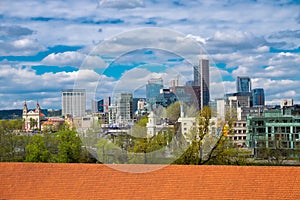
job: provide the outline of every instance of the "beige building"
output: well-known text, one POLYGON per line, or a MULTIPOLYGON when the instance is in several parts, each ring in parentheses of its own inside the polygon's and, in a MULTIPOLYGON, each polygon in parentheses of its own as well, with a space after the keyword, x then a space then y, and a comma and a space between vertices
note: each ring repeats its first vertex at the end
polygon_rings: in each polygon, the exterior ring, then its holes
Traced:
POLYGON ((42 112, 38 102, 37 102, 35 110, 30 110, 29 112, 27 105, 25 101, 23 108, 23 113, 22 117, 24 122, 24 129, 25 131, 40 130, 41 128, 41 121, 45 119, 45 115, 42 112))

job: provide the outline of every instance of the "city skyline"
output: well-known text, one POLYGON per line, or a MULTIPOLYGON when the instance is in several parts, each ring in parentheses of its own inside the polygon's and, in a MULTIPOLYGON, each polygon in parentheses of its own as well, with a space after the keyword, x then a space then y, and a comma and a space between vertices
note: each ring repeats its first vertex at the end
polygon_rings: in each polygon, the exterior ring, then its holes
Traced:
MULTIPOLYGON (((211 84, 212 100, 221 92, 215 90, 222 84, 224 88, 224 93, 235 92, 236 76, 247 76, 251 78, 253 88, 264 88, 266 104, 279 104, 282 99, 292 98, 296 104, 300 102, 300 81, 297 77, 300 73, 300 30, 296 28, 300 25, 299 2, 286 0, 278 1, 226 1, 222 2, 214 1, 182 1, 178 0, 162 1, 125 0, 73 1, 48 1, 44 2, 29 0, 25 2, 19 1, 4 1, 0 1, 0 84, 0 109, 22 109, 25 100, 32 108, 37 99, 43 108, 61 109, 61 90, 74 88, 74 83, 79 75, 81 81, 96 85, 100 77, 102 81, 98 99, 105 98, 116 88, 121 90, 126 81, 126 87, 136 90, 145 86, 148 79, 161 77, 168 80, 176 78, 178 73, 188 80, 192 80, 194 63, 189 63, 180 55, 173 53, 173 46, 179 47, 184 54, 196 56, 201 54, 201 48, 196 51, 188 46, 180 45, 180 41, 173 40, 175 36, 161 35, 166 38, 158 45, 162 49, 139 49, 118 57, 126 45, 136 46, 138 42, 134 37, 119 37, 117 43, 109 42, 109 48, 104 49, 116 57, 94 56, 90 53, 95 47, 116 36, 132 30, 144 28, 157 28, 171 30, 193 40, 200 45, 210 58, 211 76, 221 75, 223 82, 216 82, 213 78, 211 84), (108 69, 100 68, 108 63, 113 63, 108 69), (80 68, 85 61, 91 68, 80 68), (172 77, 167 78, 171 73, 172 77)), ((149 38, 153 37, 145 32, 144 37, 149 38)))

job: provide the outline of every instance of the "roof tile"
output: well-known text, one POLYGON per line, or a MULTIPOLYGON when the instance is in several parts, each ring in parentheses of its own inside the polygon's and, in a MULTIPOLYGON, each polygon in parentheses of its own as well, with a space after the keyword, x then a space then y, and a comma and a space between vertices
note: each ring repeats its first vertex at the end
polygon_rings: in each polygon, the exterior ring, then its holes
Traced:
POLYGON ((300 167, 286 167, 236 166, 198 166, 176 165, 163 166, 151 165, 111 165, 89 164, 63 164, 29 163, 0 163, 0 199, 142 199, 206 199, 209 197, 213 199, 300 199, 300 167), (131 173, 127 171, 141 172, 139 173, 131 173), (147 173, 140 173, 144 171, 150 171, 147 173))

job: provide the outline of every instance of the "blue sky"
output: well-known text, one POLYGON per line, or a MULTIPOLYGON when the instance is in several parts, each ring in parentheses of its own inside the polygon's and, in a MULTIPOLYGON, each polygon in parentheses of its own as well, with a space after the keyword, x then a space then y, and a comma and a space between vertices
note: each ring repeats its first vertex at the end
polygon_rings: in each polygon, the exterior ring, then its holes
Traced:
POLYGON ((35 0, 17 1, 0 0, 0 109, 22 108, 25 99, 32 108, 38 99, 42 108, 61 108, 61 89, 72 88, 76 85, 89 87, 91 91, 96 90, 95 98, 104 98, 114 91, 127 89, 131 91, 140 90, 150 77, 163 77, 167 86, 169 80, 179 76, 182 82, 192 78, 192 65, 197 64, 196 58, 205 53, 210 58, 212 83, 211 82, 212 98, 221 97, 224 92, 235 92, 235 76, 251 76, 253 87, 261 87, 265 89, 267 104, 278 104, 283 98, 293 98, 296 103, 300 103, 300 0, 291 1, 287 0, 270 1, 266 0, 196 0, 192 1, 176 0, 89 0, 85 1, 71 0, 59 0, 43 1, 35 0), (186 39, 191 40, 195 43, 181 42, 186 39))

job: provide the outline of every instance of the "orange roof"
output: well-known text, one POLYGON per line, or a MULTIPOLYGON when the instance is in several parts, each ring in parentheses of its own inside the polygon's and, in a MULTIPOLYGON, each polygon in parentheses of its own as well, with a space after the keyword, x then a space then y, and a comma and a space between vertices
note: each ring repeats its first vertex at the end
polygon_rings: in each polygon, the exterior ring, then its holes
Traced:
POLYGON ((48 164, 26 163, 0 163, 0 198, 5 199, 111 199, 221 199, 300 199, 300 167, 268 167, 238 166, 195 166, 173 165, 167 166, 158 170, 154 170, 157 165, 111 165, 89 164, 48 164), (123 171, 143 170, 154 171, 145 173, 132 173, 123 171), (112 167, 118 167, 122 171, 113 169, 112 167))

